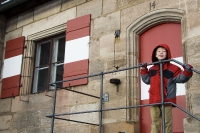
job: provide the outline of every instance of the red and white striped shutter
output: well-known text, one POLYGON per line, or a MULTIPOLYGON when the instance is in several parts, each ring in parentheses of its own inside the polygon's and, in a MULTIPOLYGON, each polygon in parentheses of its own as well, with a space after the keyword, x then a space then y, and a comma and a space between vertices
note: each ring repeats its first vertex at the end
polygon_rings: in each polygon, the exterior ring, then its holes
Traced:
MULTIPOLYGON (((66 42, 65 51, 64 70, 63 80, 66 80, 79 77, 86 76, 88 75, 89 61, 89 50, 90 30, 90 26, 91 16, 90 14, 75 19, 69 20, 67 23, 66 42)), ((82 79, 66 82, 63 83, 63 87, 72 86, 74 86, 86 84, 88 83, 88 78, 83 78, 85 79, 82 79)))
POLYGON ((10 40, 6 42, 6 46, 4 62, 2 80, 2 87, 1 98, 5 98, 13 96, 15 96, 19 95, 20 85, 20 77, 21 73, 22 57, 23 52, 25 37, 23 36, 12 40, 10 40))

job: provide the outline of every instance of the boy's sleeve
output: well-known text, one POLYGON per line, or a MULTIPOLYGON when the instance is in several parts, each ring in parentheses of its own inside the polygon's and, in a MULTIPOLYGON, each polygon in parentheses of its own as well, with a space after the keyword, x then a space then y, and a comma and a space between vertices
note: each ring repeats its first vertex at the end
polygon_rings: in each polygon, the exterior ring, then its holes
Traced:
POLYGON ((185 76, 187 76, 192 77, 193 73, 194 72, 190 69, 193 68, 192 66, 188 64, 184 64, 183 66, 184 70, 184 72, 183 72, 185 76))
POLYGON ((174 82, 177 83, 185 83, 186 82, 192 77, 193 73, 192 71, 184 67, 184 71, 183 71, 178 67, 179 68, 175 71, 174 76, 174 82))
POLYGON ((149 70, 146 68, 141 68, 140 72, 142 80, 145 84, 149 85, 150 83, 150 77, 149 70))

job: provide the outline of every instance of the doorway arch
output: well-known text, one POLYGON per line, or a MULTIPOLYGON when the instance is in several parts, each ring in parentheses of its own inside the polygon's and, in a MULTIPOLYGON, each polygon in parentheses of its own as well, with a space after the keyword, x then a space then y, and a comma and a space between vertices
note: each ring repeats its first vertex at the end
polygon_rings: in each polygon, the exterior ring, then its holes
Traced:
MULTIPOLYGON (((186 28, 184 27, 185 23, 184 18, 184 12, 183 10, 175 9, 158 9, 160 10, 155 10, 144 15, 139 18, 128 26, 127 29, 126 34, 127 38, 126 43, 126 47, 127 67, 136 66, 138 65, 139 61, 139 36, 146 31, 151 28, 157 25, 165 23, 180 23, 181 25, 182 35, 183 37, 186 28)), ((139 82, 139 73, 138 69, 134 69, 127 71, 126 76, 127 74, 127 106, 132 106, 139 105, 140 103, 140 92, 138 88, 140 87, 139 82)), ((127 109, 127 121, 130 122, 138 123, 139 121, 139 109, 127 109)), ((139 124, 136 125, 139 126, 139 124)), ((139 128, 140 127, 136 128, 139 129, 139 128)))

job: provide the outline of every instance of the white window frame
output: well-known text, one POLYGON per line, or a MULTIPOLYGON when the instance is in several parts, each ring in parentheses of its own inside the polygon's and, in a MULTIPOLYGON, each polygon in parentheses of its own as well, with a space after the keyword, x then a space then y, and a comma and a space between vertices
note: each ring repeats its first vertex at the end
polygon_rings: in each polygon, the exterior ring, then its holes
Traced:
MULTIPOLYGON (((48 69, 46 68, 52 69, 50 70, 50 74, 48 75, 50 79, 49 83, 57 82, 55 81, 56 79, 56 71, 58 66, 63 65, 64 65, 64 59, 63 62, 57 62, 58 48, 58 43, 59 39, 64 38, 66 37, 64 35, 60 35, 62 36, 56 37, 54 39, 53 36, 50 40, 42 42, 37 44, 36 53, 35 67, 34 74, 33 88, 32 92, 34 93, 38 93, 38 87, 37 89, 38 85, 39 71, 44 69, 48 69), (50 41, 53 38, 53 44, 49 44, 52 45, 52 49, 53 49, 51 54, 52 54, 51 62, 50 62, 49 66, 45 66, 41 68, 37 67, 39 66, 40 57, 41 53, 41 44, 43 44, 50 41)), ((50 90, 55 88, 51 86, 50 86, 47 88, 46 89, 50 90)))
MULTIPOLYGON (((56 38, 55 37, 53 47, 54 51, 53 52, 52 61, 51 74, 50 83, 52 83, 56 82, 56 76, 55 76, 57 69, 58 66, 63 65, 64 65, 64 59, 62 63, 57 63, 57 59, 58 49, 58 40, 64 37, 65 36, 61 36, 56 38)), ((52 85, 50 89, 54 89, 54 86, 53 88, 52 85)))

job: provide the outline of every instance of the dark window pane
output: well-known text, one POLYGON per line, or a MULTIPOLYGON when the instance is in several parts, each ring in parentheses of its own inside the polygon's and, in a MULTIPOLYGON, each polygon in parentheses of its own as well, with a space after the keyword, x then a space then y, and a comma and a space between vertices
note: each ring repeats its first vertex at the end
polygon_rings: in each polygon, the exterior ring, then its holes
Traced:
POLYGON ((57 57, 57 61, 61 61, 64 60, 65 48, 65 38, 60 38, 58 41, 58 50, 57 54, 58 52, 57 57))
MULTIPOLYGON (((65 47, 65 36, 63 35, 60 36, 50 37, 45 39, 38 42, 38 48, 36 52, 37 56, 38 56, 36 62, 36 70, 35 74, 36 73, 34 81, 37 84, 34 84, 34 92, 42 92, 48 89, 50 89, 49 86, 49 82, 53 81, 51 80, 62 81, 63 79, 63 71, 64 71, 62 62, 60 61, 64 61, 65 47), (39 70, 37 70, 37 69, 41 69, 39 70), (50 76, 51 74, 51 78, 50 76)), ((62 87, 62 83, 57 84, 57 85, 62 87)))
MULTIPOLYGON (((58 67, 57 65, 56 76, 56 81, 62 81, 63 79, 63 65, 59 65, 58 67)), ((57 85, 62 87, 62 83, 58 83, 57 85)))
POLYGON ((38 92, 39 92, 43 91, 47 89, 48 81, 48 68, 40 70, 39 69, 38 76, 38 84, 37 89, 38 87, 38 92))
POLYGON ((50 52, 50 42, 46 42, 46 43, 41 44, 40 59, 39 67, 40 66, 49 64, 50 52))

